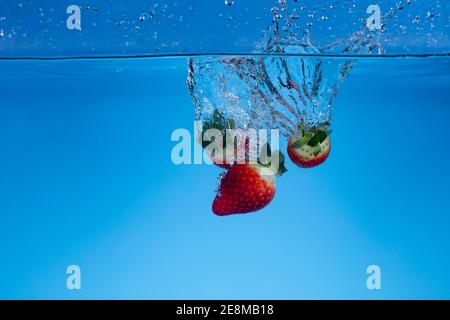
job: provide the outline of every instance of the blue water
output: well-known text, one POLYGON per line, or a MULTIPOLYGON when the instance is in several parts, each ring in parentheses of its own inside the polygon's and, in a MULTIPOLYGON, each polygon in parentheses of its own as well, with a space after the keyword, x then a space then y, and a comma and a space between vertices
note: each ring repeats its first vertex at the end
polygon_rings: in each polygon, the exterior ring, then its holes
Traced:
POLYGON ((277 196, 268 207, 257 213, 221 218, 212 214, 211 208, 219 167, 204 165, 174 165, 171 160, 171 132, 179 127, 193 130, 194 108, 186 86, 186 58, 155 58, 147 59, 72 60, 66 61, 0 61, 0 299, 28 298, 39 299, 141 298, 212 299, 218 298, 269 299, 349 298, 356 299, 450 299, 450 202, 450 130, 450 60, 446 58, 385 58, 359 59, 351 75, 343 85, 333 105, 332 151, 329 160, 315 169, 303 170, 287 162, 289 171, 277 181, 277 196), (66 267, 72 264, 80 265, 82 272, 82 290, 66 290, 66 267), (366 268, 374 263, 382 269, 382 290, 368 290, 366 268))

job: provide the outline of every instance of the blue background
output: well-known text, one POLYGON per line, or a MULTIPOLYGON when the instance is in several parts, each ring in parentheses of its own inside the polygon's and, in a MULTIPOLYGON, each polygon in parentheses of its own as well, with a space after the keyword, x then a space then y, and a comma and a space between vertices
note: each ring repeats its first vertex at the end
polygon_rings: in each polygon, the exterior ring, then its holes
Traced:
MULTIPOLYGON (((193 130, 194 110, 186 85, 186 58, 53 61, 0 61, 0 299, 88 299, 92 298, 183 299, 297 299, 326 298, 379 299, 450 298, 450 201, 449 125, 450 121, 450 63, 448 59, 361 59, 341 89, 333 107, 332 153, 321 167, 303 171, 288 161, 288 172, 277 180, 277 196, 267 208, 255 214, 218 218, 210 212, 220 168, 205 165, 175 166, 171 160, 171 133, 179 127, 193 130), (82 267, 82 290, 66 290, 66 267, 74 263, 82 267), (374 263, 382 269, 382 290, 368 290, 366 268, 374 263)), ((0 0, 0 28, 5 34, 0 40, 0 57, 147 54, 249 52, 271 20, 270 9, 279 1, 235 0, 235 5, 227 8, 222 1, 168 2, 167 12, 140 24, 139 15, 153 5, 145 1, 79 1, 83 9, 82 31, 69 31, 64 27, 68 2, 41 0, 38 7, 31 1, 15 2, 0 0)), ((386 53, 448 53, 448 1, 423 1, 408 9, 387 31, 386 53), (400 22, 408 25, 408 34, 395 38, 400 22), (423 19, 438 3, 442 4, 435 19, 423 19), (424 23, 418 26, 411 22, 418 13, 424 23)), ((359 2, 354 16, 347 16, 347 3, 336 9, 345 15, 323 22, 315 15, 314 43, 329 43, 332 33, 338 38, 360 29, 368 1, 359 2), (325 26, 333 25, 331 34, 325 26)), ((398 1, 379 1, 383 9, 398 1)), ((315 1, 305 1, 309 10, 315 1)))
POLYGON ((267 208, 255 214, 222 218, 214 216, 210 209, 220 168, 208 165, 176 166, 171 162, 171 132, 177 128, 192 128, 194 111, 186 86, 186 59, 148 59, 144 60, 121 60, 50 62, 1 62, 0 111, 0 298, 183 298, 356 298, 449 298, 450 205, 448 199, 450 192, 449 137, 449 61, 442 59, 361 59, 339 94, 334 106, 332 154, 322 166, 307 171, 288 163, 289 171, 277 181, 277 196, 267 208), (366 267, 373 263, 382 267, 382 290, 369 291, 366 287, 366 267), (82 271, 82 291, 66 290, 66 266, 78 264, 82 271))

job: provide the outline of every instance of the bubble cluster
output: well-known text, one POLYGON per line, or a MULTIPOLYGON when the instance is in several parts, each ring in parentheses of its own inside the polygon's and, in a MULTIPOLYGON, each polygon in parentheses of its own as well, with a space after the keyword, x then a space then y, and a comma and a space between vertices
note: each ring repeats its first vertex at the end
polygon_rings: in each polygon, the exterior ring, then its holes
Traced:
MULTIPOLYGON (((224 52, 224 48, 216 49, 228 39, 226 50, 242 52, 251 50, 251 46, 263 31, 263 23, 272 17, 278 20, 281 32, 287 34, 310 32, 319 44, 345 38, 354 30, 363 28, 368 17, 366 4, 353 0, 300 1, 296 0, 273 0, 266 3, 272 6, 261 11, 261 7, 256 8, 247 2, 232 0, 224 0, 216 5, 208 4, 200 7, 179 0, 111 6, 89 2, 80 5, 82 16, 82 31, 75 35, 65 32, 67 15, 64 6, 55 7, 46 2, 39 3, 29 0, 23 0, 9 4, 1 12, 0 20, 1 38, 11 39, 8 43, 25 39, 23 43, 15 44, 10 47, 35 47, 65 50, 68 37, 76 37, 75 46, 81 45, 93 50, 100 48, 130 53, 139 51, 149 53, 167 48, 166 53, 191 53, 219 51, 224 52), (216 27, 222 30, 227 30, 221 41, 215 41, 217 32, 209 32, 216 27), (155 29, 160 35, 156 38, 152 36, 155 29)), ((382 11, 382 28, 379 33, 379 41, 385 49, 397 52, 416 51, 444 51, 448 49, 448 0, 417 2, 409 0, 398 0, 380 4, 382 11)))

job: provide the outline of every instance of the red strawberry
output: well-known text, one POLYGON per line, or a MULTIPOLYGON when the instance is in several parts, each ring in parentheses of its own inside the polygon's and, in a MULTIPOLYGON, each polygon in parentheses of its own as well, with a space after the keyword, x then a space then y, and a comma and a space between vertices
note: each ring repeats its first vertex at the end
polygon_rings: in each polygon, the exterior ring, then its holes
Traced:
POLYGON ((223 177, 220 182, 219 189, 212 206, 213 212, 217 215, 222 216, 234 214, 241 214, 259 210, 267 206, 273 200, 275 193, 275 175, 280 175, 286 171, 284 164, 284 158, 280 152, 280 157, 279 168, 275 168, 269 165, 257 164, 234 164, 223 177))
POLYGON ((304 168, 309 168, 314 167, 324 162, 329 155, 331 146, 329 124, 326 123, 322 125, 314 128, 300 127, 298 131, 289 139, 287 151, 290 158, 297 166, 304 168))
POLYGON ((264 177, 260 175, 260 170, 256 165, 244 164, 235 164, 225 175, 221 180, 218 193, 213 203, 212 209, 215 214, 221 216, 240 213, 246 213, 259 210, 268 205, 274 197, 275 193, 274 176, 268 176, 264 177))
MULTIPOLYGON (((235 139, 233 146, 227 148, 226 133, 228 129, 235 129, 239 132, 236 128, 235 121, 232 119, 226 119, 222 113, 217 109, 215 109, 210 119, 204 123, 202 133, 200 137, 206 138, 209 129, 218 129, 222 134, 223 140, 218 142, 223 151, 222 153, 216 154, 212 154, 208 149, 208 155, 214 164, 225 169, 229 169, 237 161, 236 158, 239 154, 239 150, 244 150, 245 156, 248 159, 249 149, 249 139, 235 139)), ((206 140, 202 140, 201 143, 203 148, 207 147, 213 142, 206 140)))

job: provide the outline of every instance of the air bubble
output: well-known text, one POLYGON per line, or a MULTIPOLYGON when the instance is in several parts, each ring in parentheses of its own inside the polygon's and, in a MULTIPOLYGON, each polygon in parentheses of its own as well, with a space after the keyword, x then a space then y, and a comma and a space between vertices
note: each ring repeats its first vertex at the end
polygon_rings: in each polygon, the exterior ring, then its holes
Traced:
POLYGON ((434 13, 433 13, 429 11, 428 11, 426 15, 426 19, 428 19, 434 17, 434 13))
POLYGON ((283 11, 287 9, 287 5, 285 0, 278 0, 280 5, 281 5, 283 11))
POLYGON ((281 17, 281 16, 279 12, 279 9, 275 7, 271 9, 271 11, 276 19, 282 18, 281 17))

